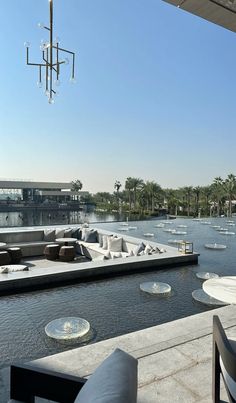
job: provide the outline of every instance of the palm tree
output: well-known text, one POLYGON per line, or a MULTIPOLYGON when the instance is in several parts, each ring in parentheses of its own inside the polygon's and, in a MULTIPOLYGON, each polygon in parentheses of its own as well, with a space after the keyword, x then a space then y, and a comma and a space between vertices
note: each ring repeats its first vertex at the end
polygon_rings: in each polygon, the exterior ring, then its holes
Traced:
POLYGON ((131 177, 129 177, 126 179, 125 186, 126 191, 127 189, 129 200, 129 210, 131 210, 132 199, 131 197, 132 193, 131 193, 133 189, 133 181, 131 177))
POLYGON ((119 205, 119 189, 120 189, 122 185, 121 185, 120 181, 116 180, 114 186, 116 193, 117 204, 119 205))
POLYGON ((199 210, 199 200, 201 191, 201 187, 197 186, 198 187, 193 188, 193 192, 195 196, 195 213, 197 217, 199 210))
POLYGON ((83 186, 82 182, 78 179, 75 179, 77 180, 71 182, 72 185, 71 190, 76 191, 77 191, 77 192, 81 190, 83 186))
POLYGON ((147 205, 147 210, 150 210, 150 204, 151 206, 151 211, 154 212, 155 207, 155 203, 157 199, 160 199, 160 197, 162 194, 162 190, 160 186, 160 185, 153 181, 147 181, 143 186, 142 191, 145 196, 147 205))
MULTIPOLYGON (((79 179, 75 179, 77 180, 71 182, 71 186, 72 184, 71 189, 73 191, 78 192, 82 189, 83 185, 81 181, 79 179)), ((78 195, 76 197, 78 202, 78 195)))
POLYGON ((115 189, 118 195, 118 193, 120 188, 121 188, 122 184, 120 183, 121 182, 116 180, 114 186, 115 189))
POLYGON ((187 206, 187 214, 189 217, 190 213, 191 203, 191 199, 193 188, 191 187, 185 187, 182 189, 184 193, 187 206))
POLYGON ((220 177, 215 177, 213 183, 211 186, 212 190, 212 196, 215 201, 216 201, 217 209, 217 214, 218 218, 220 216, 221 206, 222 199, 224 195, 223 179, 220 177))
POLYGON ((209 199, 211 195, 212 191, 212 190, 211 186, 205 186, 201 188, 203 189, 202 190, 201 192, 204 198, 205 211, 206 215, 210 215, 209 203, 209 199))
POLYGON ((140 191, 144 183, 144 181, 142 179, 138 178, 129 178, 132 179, 132 183, 131 181, 133 187, 134 195, 134 208, 138 207, 137 206, 137 192, 139 189, 140 191))
POLYGON ((228 211, 230 218, 232 215, 232 201, 235 195, 236 191, 236 176, 232 174, 229 174, 226 179, 223 183, 224 188, 228 199, 228 204, 229 208, 228 211))
POLYGON ((179 195, 177 190, 169 189, 165 189, 164 191, 165 201, 166 205, 167 203, 167 210, 169 214, 175 214, 177 217, 178 213, 178 207, 179 207, 181 203, 180 202, 179 195))

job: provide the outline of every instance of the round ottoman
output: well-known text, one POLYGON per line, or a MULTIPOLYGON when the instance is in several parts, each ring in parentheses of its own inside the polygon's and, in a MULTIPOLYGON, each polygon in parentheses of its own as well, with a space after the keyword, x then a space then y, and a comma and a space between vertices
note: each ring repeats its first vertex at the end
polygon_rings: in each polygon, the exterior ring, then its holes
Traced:
POLYGON ((11 258, 9 253, 7 252, 9 251, 0 251, 0 266, 3 265, 7 265, 11 262, 11 258))
POLYGON ((75 257, 75 250, 74 246, 62 246, 60 249, 59 255, 59 259, 66 262, 73 261, 75 257))
POLYGON ((47 260, 54 260, 58 259, 60 247, 58 244, 50 244, 52 245, 47 245, 44 250, 44 253, 47 260))
POLYGON ((11 247, 13 248, 8 248, 7 250, 11 258, 11 263, 16 264, 20 263, 22 257, 22 253, 21 248, 17 247, 11 247))

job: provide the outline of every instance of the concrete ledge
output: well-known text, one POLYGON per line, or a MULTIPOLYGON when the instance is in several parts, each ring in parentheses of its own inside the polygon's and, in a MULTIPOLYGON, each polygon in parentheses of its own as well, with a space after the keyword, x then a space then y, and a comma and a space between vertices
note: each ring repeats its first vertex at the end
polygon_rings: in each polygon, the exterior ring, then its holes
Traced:
MULTIPOLYGON (((33 361, 29 364, 39 367, 79 376, 88 377, 95 369, 114 349, 118 347, 130 353, 139 360, 139 380, 138 403, 164 403, 175 402, 188 403, 193 402, 206 403, 211 402, 211 379, 212 335, 212 315, 219 315, 227 334, 232 338, 236 338, 236 307, 232 305, 227 307, 221 308, 182 319, 121 336, 33 361)), ((222 385, 223 397, 225 392, 222 385)))

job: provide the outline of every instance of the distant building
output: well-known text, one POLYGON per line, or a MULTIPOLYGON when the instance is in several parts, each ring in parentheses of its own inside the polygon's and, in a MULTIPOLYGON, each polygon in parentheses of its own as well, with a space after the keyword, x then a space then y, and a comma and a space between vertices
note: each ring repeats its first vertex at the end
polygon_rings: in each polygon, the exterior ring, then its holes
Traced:
POLYGON ((7 200, 14 199, 20 201, 26 202, 41 203, 50 203, 54 202, 59 203, 76 202, 80 201, 81 196, 86 196, 89 192, 83 191, 76 192, 71 190, 72 186, 72 183, 48 182, 39 182, 19 180, 0 180, 0 190, 1 200, 7 200))

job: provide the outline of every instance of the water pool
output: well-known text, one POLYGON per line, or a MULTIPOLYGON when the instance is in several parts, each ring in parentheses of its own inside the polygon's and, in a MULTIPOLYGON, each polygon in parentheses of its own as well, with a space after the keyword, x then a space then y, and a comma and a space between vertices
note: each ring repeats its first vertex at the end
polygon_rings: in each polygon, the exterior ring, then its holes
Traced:
MULTIPOLYGON (((220 275, 234 275, 236 271, 235 265, 236 259, 235 237, 222 235, 209 225, 205 225, 185 219, 177 219, 167 226, 176 229, 178 225, 186 225, 184 239, 194 242, 194 250, 200 253, 199 265, 177 267, 117 277, 90 283, 79 284, 42 291, 38 291, 5 297, 1 297, 0 324, 1 344, 0 342, 1 368, 15 361, 19 362, 26 361, 80 346, 86 343, 91 343, 163 323, 211 309, 192 300, 192 291, 201 287, 202 281, 195 276, 197 271, 212 271, 220 275), (66 316, 79 316, 88 320, 91 326, 91 331, 89 335, 82 343, 78 341, 72 344, 66 344, 47 338, 44 329, 47 323, 54 319, 66 316), (170 284, 172 289, 171 293, 160 297, 144 293, 139 289, 140 283, 149 281, 158 281, 170 284), (213 251, 205 249, 204 243, 225 243, 228 247, 222 251, 213 251)), ((160 228, 155 227, 156 221, 145 221, 143 222, 132 222, 132 226, 138 227, 128 232, 129 236, 136 236, 142 238, 144 233, 154 233, 152 240, 164 243, 177 236, 165 232, 160 228)), ((103 228, 118 232, 119 222, 96 225, 103 228)), ((213 225, 226 225, 227 219, 211 219, 213 225)), ((148 244, 148 238, 144 241, 148 244)))

